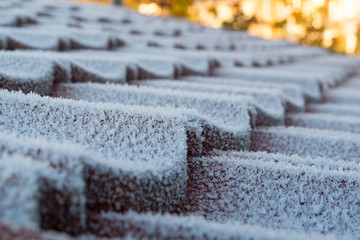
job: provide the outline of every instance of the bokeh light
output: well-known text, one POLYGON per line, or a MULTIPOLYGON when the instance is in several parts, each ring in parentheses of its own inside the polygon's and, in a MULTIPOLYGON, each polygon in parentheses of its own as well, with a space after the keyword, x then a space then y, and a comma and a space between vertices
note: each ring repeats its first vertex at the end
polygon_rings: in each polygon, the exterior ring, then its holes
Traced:
MULTIPOLYGON (((182 17, 186 17, 193 21, 215 28, 223 27, 235 30, 246 30, 254 35, 272 39, 285 38, 298 43, 315 45, 332 49, 334 51, 360 55, 359 37, 360 35, 360 0, 234 0, 122 0, 123 4, 136 9, 143 14, 162 15, 168 16, 173 15, 182 17)), ((111 4, 113 0, 78 0, 85 2, 99 2, 111 4)))

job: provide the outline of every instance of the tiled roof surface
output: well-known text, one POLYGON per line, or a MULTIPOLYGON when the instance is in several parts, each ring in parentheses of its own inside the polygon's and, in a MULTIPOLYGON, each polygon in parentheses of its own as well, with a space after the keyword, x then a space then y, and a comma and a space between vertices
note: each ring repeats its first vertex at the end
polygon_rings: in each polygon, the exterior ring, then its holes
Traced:
POLYGON ((2 0, 0 4, 0 100, 0 239, 106 239, 110 238, 141 239, 360 239, 360 82, 360 59, 330 53, 323 49, 297 45, 284 41, 270 41, 251 36, 244 32, 211 29, 182 20, 141 15, 126 8, 44 0, 2 0))

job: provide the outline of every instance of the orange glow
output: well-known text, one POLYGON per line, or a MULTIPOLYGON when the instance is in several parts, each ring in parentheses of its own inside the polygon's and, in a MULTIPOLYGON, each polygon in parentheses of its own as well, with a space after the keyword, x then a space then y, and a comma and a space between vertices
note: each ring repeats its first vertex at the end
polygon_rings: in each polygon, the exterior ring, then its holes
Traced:
POLYGON ((147 4, 143 3, 139 5, 138 9, 140 13, 150 15, 159 15, 161 14, 161 10, 159 6, 155 3, 151 3, 147 4))
POLYGON ((217 28, 221 27, 223 22, 227 21, 231 21, 234 17, 233 8, 231 1, 218 1, 214 2, 208 1, 194 1, 192 5, 189 9, 189 14, 191 17, 191 19, 195 21, 211 27, 217 28))
POLYGON ((355 51, 357 46, 358 38, 355 34, 349 34, 348 36, 347 34, 346 43, 346 49, 345 49, 347 53, 351 53, 355 51))
MULTIPOLYGON (((92 3, 90 2, 94 3, 112 4, 110 3, 112 3, 112 0, 77 0, 76 1, 81 2, 92 3)), ((66 0, 68 1, 70 0, 66 0)))
POLYGON ((292 0, 290 6, 285 4, 282 0, 243 0, 243 11, 248 16, 256 16, 260 19, 260 23, 252 24, 248 31, 255 35, 268 38, 272 38, 285 37, 291 39, 296 39, 301 38, 309 34, 305 26, 294 17, 293 12, 301 13, 305 17, 311 20, 311 25, 316 29, 325 29, 322 33, 322 46, 327 47, 331 47, 336 43, 334 39, 344 39, 341 41, 337 41, 336 51, 343 51, 347 53, 354 53, 359 43, 360 23, 360 0, 292 0), (271 31, 263 25, 274 26, 274 23, 287 20, 283 30, 279 29, 278 30, 272 29, 271 31))
POLYGON ((302 1, 300 0, 292 0, 292 4, 294 8, 294 9, 298 10, 296 9, 301 9, 302 5, 302 1))
POLYGON ((250 17, 254 15, 255 15, 256 11, 256 9, 257 5, 258 5, 256 1, 248 0, 244 0, 242 4, 242 9, 245 15, 250 17))
POLYGON ((233 17, 233 13, 231 5, 224 3, 219 3, 216 7, 217 12, 217 16, 222 22, 231 20, 233 17))
POLYGON ((273 29, 269 26, 264 24, 262 25, 251 25, 249 28, 249 32, 257 36, 261 36, 265 38, 270 39, 272 38, 274 34, 273 33, 273 29))
MULTIPOLYGON (((360 29, 360 0, 252 0, 193 0, 187 11, 190 19, 197 22, 211 27, 218 28, 222 26, 224 22, 232 22, 235 18, 235 14, 242 13, 246 21, 255 18, 257 20, 248 25, 248 30, 251 34, 267 38, 287 38, 291 40, 298 41, 301 39, 307 39, 305 42, 315 38, 318 38, 322 46, 331 48, 348 53, 352 53, 358 50, 360 29)), ((156 15, 169 15, 170 11, 159 6, 157 0, 123 0, 124 5, 133 6, 137 6, 140 13, 156 15)), ((113 0, 77 0, 85 2, 94 2, 111 3, 113 0)), ((235 22, 233 26, 237 29, 238 22, 235 22)))

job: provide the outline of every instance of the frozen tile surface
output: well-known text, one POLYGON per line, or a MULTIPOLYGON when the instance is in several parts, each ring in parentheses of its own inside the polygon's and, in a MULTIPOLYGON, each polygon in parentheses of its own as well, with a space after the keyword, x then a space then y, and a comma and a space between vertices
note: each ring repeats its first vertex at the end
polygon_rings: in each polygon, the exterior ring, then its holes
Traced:
POLYGON ((240 32, 209 28, 180 19, 145 16, 123 7, 95 5, 53 0, 2 0, 0 5, 0 231, 3 239, 258 239, 359 239, 360 203, 359 187, 360 137, 360 62, 358 58, 330 53, 323 49, 293 44, 286 41, 269 41, 240 32))

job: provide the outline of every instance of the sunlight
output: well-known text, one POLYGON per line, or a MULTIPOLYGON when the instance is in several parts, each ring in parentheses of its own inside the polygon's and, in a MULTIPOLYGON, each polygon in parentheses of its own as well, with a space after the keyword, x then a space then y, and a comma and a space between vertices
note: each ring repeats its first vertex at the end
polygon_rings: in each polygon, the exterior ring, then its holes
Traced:
POLYGON ((231 5, 224 3, 220 3, 216 6, 217 16, 222 22, 231 20, 233 17, 233 11, 231 5))
MULTIPOLYGON (((237 1, 227 0, 187 0, 188 4, 185 11, 186 15, 190 20, 215 28, 219 28, 227 24, 227 27, 238 30, 247 30, 254 35, 267 38, 287 38, 300 43, 309 44, 314 44, 319 46, 328 47, 343 52, 352 53, 355 51, 360 51, 357 47, 359 40, 358 36, 360 33, 360 0, 241 0, 237 1)), ((160 0, 147 1, 143 0, 123 0, 124 5, 137 8, 140 13, 152 15, 172 15, 172 5, 179 4, 184 1, 171 1, 166 6, 162 5, 160 0)), ((113 0, 80 0, 78 1, 93 2, 111 3, 113 0)), ((184 9, 185 5, 178 5, 177 8, 182 7, 184 9)))
POLYGON ((242 4, 242 8, 244 12, 244 13, 246 16, 250 16, 254 15, 256 11, 256 7, 257 5, 256 1, 250 0, 244 0, 242 4))
POLYGON ((155 3, 151 3, 147 4, 144 3, 140 4, 138 9, 140 13, 148 15, 159 15, 161 12, 161 10, 159 6, 155 3))

